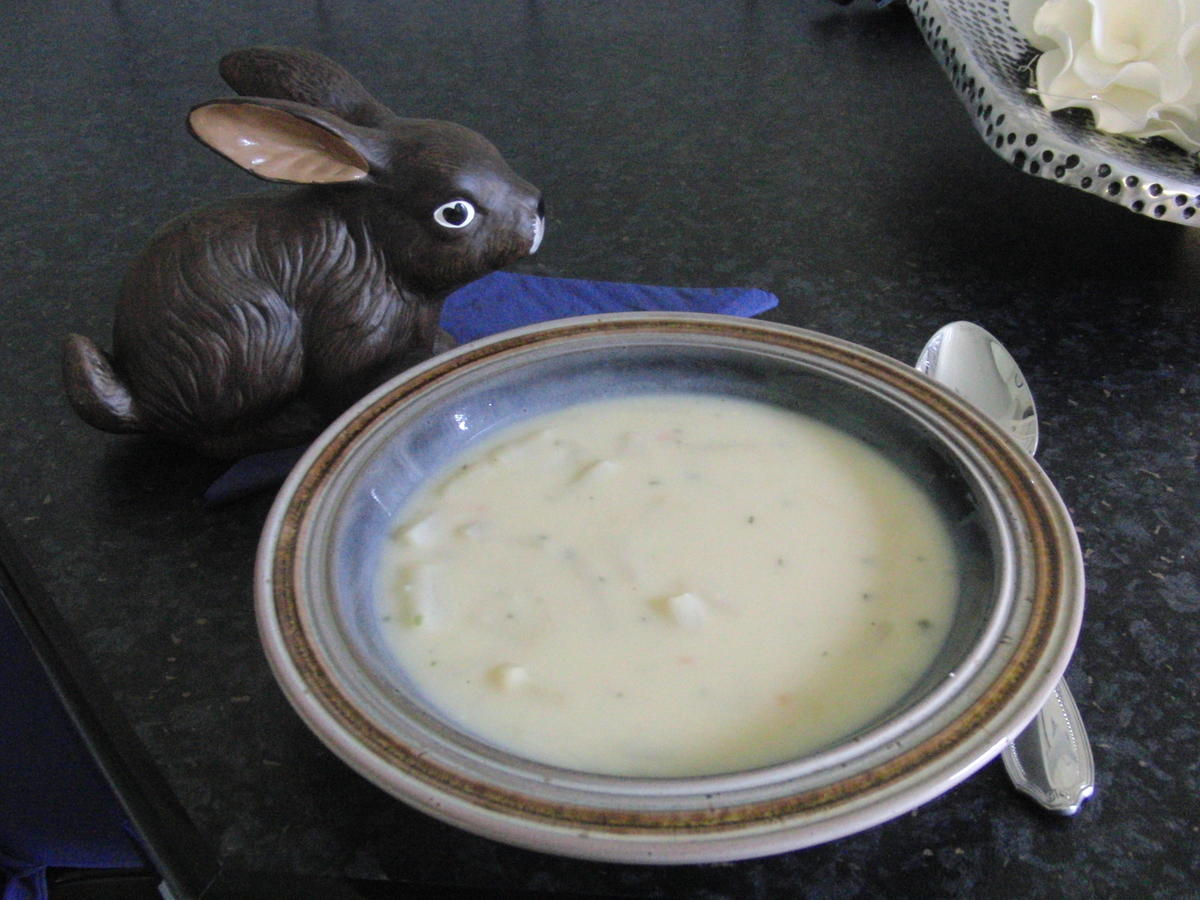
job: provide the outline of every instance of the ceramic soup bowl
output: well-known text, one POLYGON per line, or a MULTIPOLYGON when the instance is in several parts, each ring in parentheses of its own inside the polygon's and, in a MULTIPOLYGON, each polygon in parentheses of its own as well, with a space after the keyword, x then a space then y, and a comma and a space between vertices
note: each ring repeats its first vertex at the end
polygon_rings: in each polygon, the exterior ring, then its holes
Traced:
POLYGON ((974 408, 906 365, 850 343, 787 326, 714 315, 629 313, 568 319, 512 331, 459 348, 405 373, 364 398, 314 443, 287 480, 265 525, 256 574, 257 617, 266 654, 285 695, 312 731, 352 768, 407 804, 477 834, 545 852, 612 861, 670 863, 730 860, 787 851, 835 839, 893 818, 942 793, 985 764, 1030 721, 1066 667, 1081 623, 1083 568, 1073 528, 1057 492, 1034 461, 974 408), (581 401, 678 391, 742 398, 795 410, 856 436, 896 464, 927 491, 951 533, 960 582, 952 624, 934 662, 904 696, 860 730, 800 758, 744 771, 680 778, 625 777, 556 768, 509 753, 452 722, 419 692, 382 635, 376 604, 376 574, 399 511, 451 458, 506 426, 581 401))

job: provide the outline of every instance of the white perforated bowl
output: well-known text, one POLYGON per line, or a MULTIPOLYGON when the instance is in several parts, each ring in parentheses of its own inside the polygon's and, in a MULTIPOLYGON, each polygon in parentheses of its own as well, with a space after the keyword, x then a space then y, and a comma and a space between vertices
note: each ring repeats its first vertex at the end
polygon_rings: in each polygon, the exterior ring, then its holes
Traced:
POLYGON ((1200 167, 1191 155, 1162 139, 1138 140, 1099 132, 1093 127, 1090 113, 1076 108, 1050 113, 1031 90, 1032 64, 1038 53, 1014 27, 1008 14, 1008 0, 910 0, 909 5, 927 42, 967 108, 980 135, 996 153, 1026 173, 1076 188, 1153 218, 1189 225, 1200 225, 1200 167))

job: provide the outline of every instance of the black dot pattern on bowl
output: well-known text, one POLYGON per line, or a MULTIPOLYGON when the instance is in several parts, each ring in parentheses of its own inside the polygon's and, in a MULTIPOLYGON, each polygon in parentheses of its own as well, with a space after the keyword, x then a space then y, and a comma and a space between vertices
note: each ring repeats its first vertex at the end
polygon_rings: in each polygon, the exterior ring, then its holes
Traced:
POLYGON ((1182 222, 1194 219, 1200 206, 1200 187, 1193 188, 1193 182, 1200 182, 1200 156, 1192 158, 1177 184, 1163 178, 1157 156, 1151 159, 1147 143, 1094 131, 1090 112, 1074 108, 1051 113, 1040 104, 1033 83, 1037 53, 1016 30, 1008 13, 1009 0, 910 0, 909 7, 929 48, 958 93, 981 136, 995 152, 1024 172, 1076 188, 1154 218, 1182 222), (1153 168, 1139 170, 1143 156, 1153 168))

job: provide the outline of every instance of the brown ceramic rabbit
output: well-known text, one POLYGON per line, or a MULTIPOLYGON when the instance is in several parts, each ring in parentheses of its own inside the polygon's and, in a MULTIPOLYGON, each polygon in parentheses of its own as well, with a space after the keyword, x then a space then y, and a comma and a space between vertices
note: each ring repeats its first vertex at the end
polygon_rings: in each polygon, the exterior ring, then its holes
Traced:
POLYGON ((371 387, 451 343, 437 325, 443 298, 454 289, 538 249, 545 218, 539 192, 515 174, 483 136, 450 122, 399 118, 372 98, 358 82, 330 59, 303 49, 254 48, 231 53, 221 61, 221 75, 242 96, 203 103, 189 112, 189 129, 199 140, 261 179, 306 185, 285 193, 237 198, 190 212, 167 224, 132 265, 117 303, 111 356, 80 334, 66 338, 63 365, 67 396, 81 418, 104 431, 157 433, 210 455, 228 457, 304 442, 371 387))

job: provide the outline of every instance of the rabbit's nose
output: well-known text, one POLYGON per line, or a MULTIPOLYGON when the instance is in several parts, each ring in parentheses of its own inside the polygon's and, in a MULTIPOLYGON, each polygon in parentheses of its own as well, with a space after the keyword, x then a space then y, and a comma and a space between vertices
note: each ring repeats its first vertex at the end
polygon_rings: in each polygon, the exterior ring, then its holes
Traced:
POLYGON ((533 223, 533 236, 530 247, 528 251, 529 256, 535 254, 539 248, 545 233, 545 216, 546 212, 544 199, 539 193, 533 223))
POLYGON ((533 238, 527 255, 532 255, 536 253, 539 248, 545 233, 545 219, 539 208, 539 212, 534 221, 534 231, 533 238))

